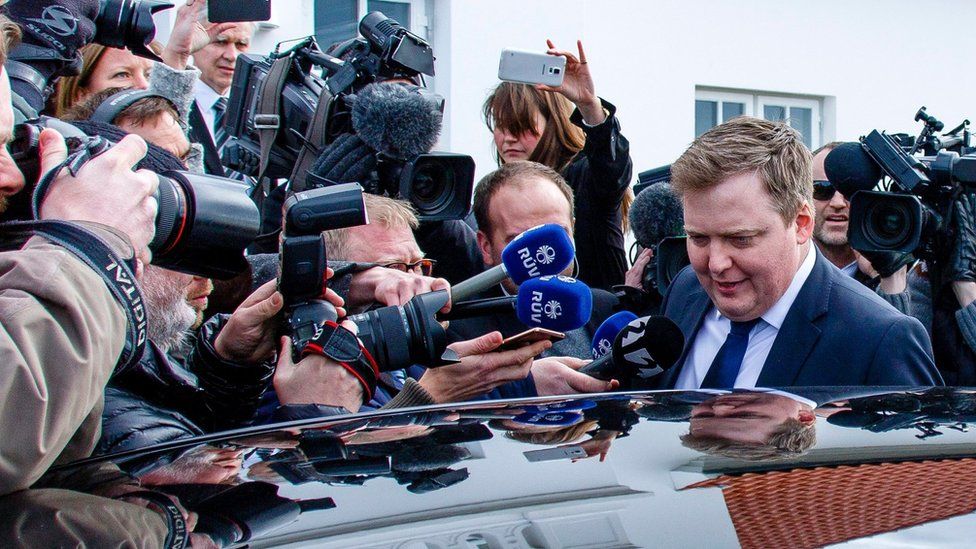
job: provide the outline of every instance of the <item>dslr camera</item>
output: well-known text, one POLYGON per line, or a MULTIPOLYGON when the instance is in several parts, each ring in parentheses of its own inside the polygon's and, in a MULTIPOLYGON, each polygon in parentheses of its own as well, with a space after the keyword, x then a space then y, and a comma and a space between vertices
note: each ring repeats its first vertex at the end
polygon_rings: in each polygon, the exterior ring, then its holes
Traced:
MULTIPOLYGON (((240 274, 247 268, 243 250, 259 235, 260 218, 256 207, 246 192, 246 188, 235 181, 210 175, 171 170, 159 174, 159 184, 155 196, 158 203, 154 238, 150 245, 153 265, 209 278, 228 279, 240 274)), ((9 145, 9 152, 28 181, 39 181, 39 136, 43 127, 52 127, 65 135, 71 156, 93 158, 110 147, 111 143, 105 139, 88 136, 70 124, 53 118, 44 118, 14 126, 14 138, 9 145)), ((21 192, 14 196, 5 217, 28 219, 36 217, 32 211, 44 196, 46 183, 42 179, 32 192, 21 192)))
MULTIPOLYGON (((292 194, 284 203, 284 227, 280 244, 280 275, 278 287, 284 298, 285 330, 292 338, 296 360, 307 344, 314 339, 318 327, 327 321, 335 322, 338 318, 335 308, 322 298, 326 289, 327 252, 321 235, 323 231, 351 227, 366 224, 367 220, 362 187, 356 183, 346 183, 292 194)), ((432 367, 455 363, 460 359, 447 346, 447 333, 434 316, 447 303, 449 296, 446 290, 417 295, 405 305, 384 307, 348 317, 357 324, 359 339, 363 347, 373 358, 381 371, 395 371, 417 363, 432 367)))
MULTIPOLYGON (((423 75, 434 75, 433 53, 429 44, 380 12, 371 12, 358 24, 361 36, 339 45, 328 54, 321 51, 313 38, 309 37, 287 51, 276 51, 266 57, 246 54, 238 57, 224 124, 230 138, 224 150, 223 163, 235 171, 259 178, 288 178, 293 191, 299 192, 332 183, 310 175, 308 171, 324 149, 341 135, 353 133, 351 109, 345 98, 371 82, 394 79, 422 82, 423 75)), ((375 181, 361 181, 367 191, 410 201, 423 221, 461 219, 468 214, 474 182, 474 163, 470 156, 432 152, 401 161, 380 158, 375 181)))
POLYGON ((972 147, 968 120, 948 132, 939 134, 945 125, 922 108, 916 113, 915 120, 924 122, 923 130, 917 138, 902 134, 891 135, 875 130, 860 140, 861 152, 835 149, 838 153, 833 160, 828 156, 826 167, 829 178, 850 201, 849 242, 854 249, 879 252, 912 253, 916 258, 937 261, 944 258, 946 247, 954 235, 950 215, 953 202, 960 193, 973 192, 976 187, 976 150, 972 147), (883 176, 888 179, 880 185, 883 190, 872 190, 883 176))

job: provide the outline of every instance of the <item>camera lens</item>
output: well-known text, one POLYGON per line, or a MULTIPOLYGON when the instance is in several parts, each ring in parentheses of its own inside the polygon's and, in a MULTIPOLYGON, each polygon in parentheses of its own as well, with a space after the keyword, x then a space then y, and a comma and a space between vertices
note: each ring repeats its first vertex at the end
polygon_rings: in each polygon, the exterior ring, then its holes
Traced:
POLYGON ((447 336, 442 326, 437 322, 435 315, 446 303, 449 297, 446 291, 438 291, 417 296, 404 305, 385 307, 350 317, 357 325, 359 339, 382 371, 392 371, 406 368, 414 364, 429 366, 437 366, 442 365, 447 344, 447 336))
POLYGON ((898 249, 905 245, 913 235, 913 217, 912 212, 904 202, 890 200, 879 200, 870 205, 866 212, 866 219, 865 234, 878 249, 898 249))
POLYGON ((173 270, 213 278, 225 279, 233 277, 247 268, 243 250, 259 235, 260 217, 254 202, 247 196, 244 186, 224 178, 182 172, 170 171, 159 174, 160 183, 155 196, 158 203, 155 237, 149 246, 153 253, 152 264, 173 270))
POLYGON ((173 4, 164 0, 101 0, 99 14, 95 21, 96 33, 93 42, 106 46, 121 49, 129 49, 133 54, 152 59, 161 60, 147 48, 156 33, 152 14, 157 11, 173 7, 173 4))

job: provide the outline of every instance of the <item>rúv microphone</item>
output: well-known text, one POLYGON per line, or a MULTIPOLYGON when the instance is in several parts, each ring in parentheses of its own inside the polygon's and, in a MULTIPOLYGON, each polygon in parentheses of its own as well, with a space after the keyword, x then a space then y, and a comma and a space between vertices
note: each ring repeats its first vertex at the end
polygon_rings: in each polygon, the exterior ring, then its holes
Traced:
POLYGON ((824 162, 824 168, 829 181, 848 201, 856 191, 873 190, 882 176, 881 169, 864 149, 860 142, 847 142, 840 145, 829 152, 824 162))
POLYGON ((588 322, 592 313, 592 292, 586 284, 570 277, 562 276, 545 276, 527 281, 520 286, 517 296, 494 298, 454 303, 451 311, 438 317, 443 320, 455 320, 486 315, 510 313, 514 310, 518 319, 529 328, 539 327, 561 332, 578 329, 588 322))
POLYGON ((575 252, 572 241, 564 228, 555 224, 545 224, 527 230, 511 241, 501 253, 502 264, 493 267, 452 287, 451 293, 453 302, 463 301, 501 282, 506 278, 511 278, 515 284, 521 284, 527 280, 542 276, 559 274, 570 265, 574 258, 575 252))
POLYGON ((657 376, 673 366, 681 355, 684 345, 684 337, 679 327, 671 320, 662 316, 649 316, 635 319, 622 329, 614 341, 611 352, 584 366, 580 371, 596 378, 605 380, 638 378, 647 379, 657 376))
POLYGON ((592 341, 591 348, 593 359, 597 359, 611 352, 613 344, 620 331, 630 323, 638 318, 637 315, 629 311, 620 311, 607 318, 600 326, 594 334, 592 341))

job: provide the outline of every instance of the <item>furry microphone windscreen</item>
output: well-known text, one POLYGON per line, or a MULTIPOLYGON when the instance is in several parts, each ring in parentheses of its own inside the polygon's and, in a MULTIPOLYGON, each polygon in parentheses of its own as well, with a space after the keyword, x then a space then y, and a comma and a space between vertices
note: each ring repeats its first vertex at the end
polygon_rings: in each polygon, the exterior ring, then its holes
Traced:
POLYGON ((441 131, 442 117, 439 100, 434 96, 415 86, 389 82, 381 82, 368 85, 347 100, 351 103, 353 127, 360 138, 373 149, 399 159, 405 160, 430 151, 435 144, 441 131))

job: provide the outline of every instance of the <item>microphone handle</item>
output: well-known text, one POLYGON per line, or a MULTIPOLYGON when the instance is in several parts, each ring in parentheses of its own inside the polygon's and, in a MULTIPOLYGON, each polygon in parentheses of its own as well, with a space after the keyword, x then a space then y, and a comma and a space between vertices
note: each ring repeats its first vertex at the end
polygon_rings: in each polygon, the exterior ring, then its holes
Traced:
POLYGON ((439 314, 438 320, 456 320, 512 311, 518 298, 515 296, 507 296, 505 297, 499 297, 459 302, 453 303, 451 311, 445 314, 439 314))
POLYGON ((579 371, 592 377, 606 381, 613 379, 613 371, 615 368, 615 363, 613 357, 613 351, 603 356, 594 360, 582 367, 579 371))
POLYGON ((485 271, 455 285, 451 289, 451 294, 452 302, 457 302, 464 301, 477 294, 506 279, 508 275, 503 265, 497 265, 485 271))

